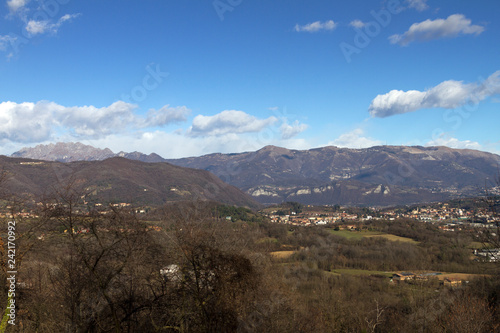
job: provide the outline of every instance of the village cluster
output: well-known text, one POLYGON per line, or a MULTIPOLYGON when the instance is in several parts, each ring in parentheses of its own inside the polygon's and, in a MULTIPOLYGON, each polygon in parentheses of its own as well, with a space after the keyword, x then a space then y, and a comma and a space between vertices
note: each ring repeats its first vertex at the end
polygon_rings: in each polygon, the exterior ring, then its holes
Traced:
POLYGON ((492 227, 496 225, 496 222, 500 222, 500 218, 488 209, 468 209, 449 207, 449 204, 443 203, 436 208, 422 207, 410 209, 404 211, 400 208, 379 209, 373 208, 361 213, 338 209, 334 211, 328 206, 323 207, 319 206, 316 207, 308 206, 301 212, 290 211, 289 214, 282 214, 280 209, 273 210, 266 213, 272 222, 289 224, 299 226, 342 224, 342 227, 348 229, 354 226, 347 224, 350 222, 364 222, 372 220, 382 220, 393 221, 397 219, 408 219, 425 222, 436 223, 440 224, 440 229, 447 231, 462 230, 460 229, 467 226, 474 227, 492 227))

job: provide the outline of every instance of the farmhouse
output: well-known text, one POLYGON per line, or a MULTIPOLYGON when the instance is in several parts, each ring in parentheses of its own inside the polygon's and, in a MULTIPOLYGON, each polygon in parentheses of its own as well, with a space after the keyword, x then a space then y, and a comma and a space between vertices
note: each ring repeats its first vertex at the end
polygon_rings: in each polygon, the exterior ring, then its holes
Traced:
POLYGON ((415 274, 410 272, 401 272, 403 273, 399 273, 393 274, 392 279, 396 281, 404 281, 408 280, 413 279, 415 278, 415 274))

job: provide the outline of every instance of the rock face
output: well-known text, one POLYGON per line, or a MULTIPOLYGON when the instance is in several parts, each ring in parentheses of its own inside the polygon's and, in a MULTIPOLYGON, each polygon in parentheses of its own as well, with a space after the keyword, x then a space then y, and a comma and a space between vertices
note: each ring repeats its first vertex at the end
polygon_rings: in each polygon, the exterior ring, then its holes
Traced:
POLYGON ((10 156, 15 157, 52 161, 68 162, 79 161, 89 161, 102 160, 116 156, 109 148, 103 149, 95 148, 89 145, 85 145, 78 142, 76 143, 60 143, 45 145, 38 145, 32 148, 24 148, 10 156))
POLYGON ((436 201, 465 196, 473 196, 481 193, 487 179, 493 179, 497 174, 500 163, 500 156, 494 154, 473 150, 462 150, 445 147, 431 147, 381 146, 364 149, 345 149, 332 146, 308 150, 290 150, 270 145, 255 152, 236 154, 216 154, 168 161, 177 165, 209 170, 225 181, 252 195, 258 201, 264 203, 276 203, 284 201, 296 201, 307 204, 391 205, 436 201))
POLYGON ((114 157, 123 157, 132 160, 154 163, 161 162, 165 162, 166 160, 154 153, 148 155, 138 152, 127 153, 122 151, 116 154, 107 148, 103 149, 96 148, 92 146, 79 143, 65 143, 59 142, 59 143, 44 145, 40 144, 32 148, 23 148, 17 152, 13 153, 11 157, 35 159, 39 160, 64 162, 85 161, 99 161, 114 157))

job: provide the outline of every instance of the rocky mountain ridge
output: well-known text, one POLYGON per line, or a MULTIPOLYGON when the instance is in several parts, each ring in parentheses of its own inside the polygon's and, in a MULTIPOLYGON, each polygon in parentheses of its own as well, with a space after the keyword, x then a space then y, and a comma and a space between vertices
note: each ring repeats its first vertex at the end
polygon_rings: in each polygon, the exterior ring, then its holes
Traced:
MULTIPOLYGON (((114 155, 136 160, 151 162, 167 162, 179 166, 210 171, 224 181, 239 188, 260 202, 266 204, 279 203, 285 201, 296 201, 307 204, 380 205, 380 206, 438 201, 461 197, 474 196, 482 193, 485 185, 497 175, 500 162, 500 156, 482 151, 441 147, 401 146, 379 146, 362 149, 339 148, 331 146, 307 150, 295 150, 272 146, 267 146, 257 151, 232 154, 215 153, 202 156, 177 159, 165 159, 156 154, 128 153, 121 152, 114 155)), ((97 149, 96 153, 86 156, 87 160, 102 158, 105 150, 97 149)), ((29 158, 29 149, 22 155, 29 158)))
POLYGON ((363 149, 350 149, 331 146, 308 150, 292 150, 279 147, 267 146, 257 151, 238 154, 216 154, 168 161, 173 164, 208 170, 212 172, 225 181, 236 186, 263 203, 275 203, 283 201, 297 201, 308 204, 383 205, 405 204, 446 200, 459 197, 473 196, 483 193, 486 182, 493 180, 497 174, 500 163, 500 156, 494 154, 473 150, 462 150, 445 147, 393 146, 379 146, 363 149))
POLYGON ((118 153, 115 153, 108 148, 102 149, 87 145, 78 142, 74 143, 70 142, 68 143, 59 142, 46 145, 41 144, 31 148, 30 147, 26 147, 12 154, 11 157, 63 162, 63 163, 78 161, 100 161, 114 157, 119 157, 146 162, 165 162, 166 160, 154 153, 148 155, 138 152, 127 153, 122 151, 118 153))

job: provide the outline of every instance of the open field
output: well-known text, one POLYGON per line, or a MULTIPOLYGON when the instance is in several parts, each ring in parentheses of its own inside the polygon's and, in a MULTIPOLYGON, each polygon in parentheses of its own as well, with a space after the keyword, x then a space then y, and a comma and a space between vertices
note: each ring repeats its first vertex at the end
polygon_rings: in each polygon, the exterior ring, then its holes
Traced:
POLYGON ((481 274, 475 274, 455 273, 441 273, 443 274, 437 276, 439 280, 443 280, 446 278, 463 280, 468 281, 475 278, 488 276, 487 275, 481 274))
POLYGON ((330 230, 328 231, 334 235, 343 237, 349 239, 362 239, 363 237, 370 236, 380 235, 381 233, 380 232, 364 231, 357 231, 341 230, 337 230, 329 229, 330 230))
POLYGON ((480 249, 489 248, 493 248, 493 247, 490 243, 486 243, 478 242, 474 241, 469 244, 468 248, 473 249, 480 249))
POLYGON ((332 234, 343 237, 349 239, 361 239, 365 237, 380 237, 385 238, 391 241, 396 241, 410 243, 414 244, 418 244, 418 242, 412 239, 384 233, 375 231, 364 231, 366 230, 360 231, 338 230, 328 229, 332 234))
POLYGON ((288 250, 284 251, 278 251, 270 252, 271 256, 278 259, 284 259, 288 258, 293 255, 296 251, 291 250, 288 250))
POLYGON ((390 241, 396 241, 410 243, 414 244, 418 244, 419 242, 414 240, 410 238, 398 236, 390 234, 386 234, 380 233, 382 234, 374 235, 368 235, 363 237, 380 237, 388 239, 390 241))
MULTIPOLYGON (((377 275, 389 277, 396 273, 400 273, 401 272, 379 271, 373 270, 351 269, 348 268, 344 269, 334 269, 328 273, 336 275, 349 275, 360 276, 377 275)), ((469 281, 475 278, 488 276, 487 275, 481 274, 454 273, 441 272, 441 274, 435 277, 442 281, 447 278, 454 279, 464 280, 469 281)), ((412 273, 419 274, 428 273, 426 272, 416 271, 412 273)))
POLYGON ((379 275, 383 276, 390 277, 392 276, 393 272, 378 271, 371 270, 353 269, 335 269, 330 272, 331 273, 337 275, 353 275, 360 276, 375 275, 379 275))
POLYGON ((260 239, 256 242, 260 244, 265 243, 276 243, 279 241, 276 238, 272 237, 265 237, 260 239))

